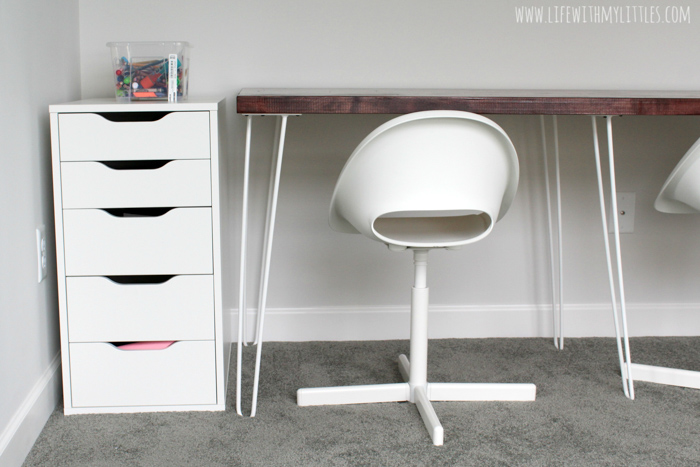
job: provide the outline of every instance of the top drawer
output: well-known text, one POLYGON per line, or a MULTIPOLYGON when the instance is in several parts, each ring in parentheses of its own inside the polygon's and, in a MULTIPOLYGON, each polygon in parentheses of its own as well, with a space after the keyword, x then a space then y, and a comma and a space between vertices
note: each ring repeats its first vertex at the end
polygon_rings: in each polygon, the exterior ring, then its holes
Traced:
POLYGON ((114 112, 105 114, 87 113, 67 113, 58 115, 59 133, 60 161, 96 161, 174 159, 210 159, 210 112, 114 112))

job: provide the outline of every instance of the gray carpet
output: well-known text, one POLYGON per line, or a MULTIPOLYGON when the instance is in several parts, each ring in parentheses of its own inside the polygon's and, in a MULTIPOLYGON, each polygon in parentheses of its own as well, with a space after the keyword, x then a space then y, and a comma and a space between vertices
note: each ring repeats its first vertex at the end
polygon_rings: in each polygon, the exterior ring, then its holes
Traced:
MULTIPOLYGON (((636 401, 627 400, 622 393, 614 339, 568 339, 564 351, 556 351, 550 339, 463 339, 430 341, 430 381, 533 382, 538 386, 536 402, 438 402, 434 404, 445 430, 445 445, 433 447, 414 404, 396 403, 329 407, 296 407, 295 392, 299 387, 400 382, 396 356, 408 351, 408 341, 304 343, 265 343, 264 357, 257 418, 239 418, 233 408, 233 383, 230 387, 226 412, 63 416, 61 406, 54 412, 26 460, 25 466, 248 466, 445 465, 452 466, 483 465, 596 465, 639 465, 700 466, 700 391, 638 382, 636 401)), ((644 338, 632 340, 634 362, 700 370, 700 338, 644 338)), ((245 374, 245 410, 249 412, 250 373, 245 374)), ((246 369, 251 369, 254 348, 245 349, 246 369)))

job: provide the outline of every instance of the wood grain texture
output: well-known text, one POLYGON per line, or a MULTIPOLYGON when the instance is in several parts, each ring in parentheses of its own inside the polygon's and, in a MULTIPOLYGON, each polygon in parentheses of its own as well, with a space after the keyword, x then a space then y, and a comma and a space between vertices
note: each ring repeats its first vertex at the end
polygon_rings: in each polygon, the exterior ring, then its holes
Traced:
POLYGON ((243 89, 237 98, 237 112, 241 114, 402 114, 427 110, 458 110, 484 114, 579 115, 700 115, 700 92, 659 91, 655 92, 575 91, 526 91, 410 90, 395 90, 329 89, 325 90, 305 89, 243 89))

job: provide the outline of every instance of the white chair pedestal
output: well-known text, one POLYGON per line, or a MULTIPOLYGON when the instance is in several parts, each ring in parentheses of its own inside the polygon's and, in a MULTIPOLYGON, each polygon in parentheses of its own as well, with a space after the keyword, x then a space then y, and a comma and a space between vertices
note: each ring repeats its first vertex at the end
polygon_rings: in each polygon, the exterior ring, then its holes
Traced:
POLYGON ((433 401, 534 401, 536 396, 536 386, 532 384, 506 383, 427 383, 427 355, 428 345, 427 330, 429 289, 426 285, 427 261, 428 250, 414 250, 415 279, 412 290, 410 352, 413 363, 403 354, 399 356, 399 369, 405 383, 312 388, 305 388, 297 390, 297 405, 304 406, 357 404, 389 402, 410 402, 415 403, 434 444, 439 447, 445 441, 443 428, 431 403, 433 401))
MULTIPOLYGON (((444 437, 444 430, 431 403, 433 401, 534 401, 536 397, 536 388, 535 384, 501 383, 427 383, 423 386, 414 387, 412 399, 410 383, 404 383, 348 386, 317 388, 305 388, 297 390, 297 402, 299 406, 359 404, 387 402, 411 402, 415 403, 434 444, 438 446, 443 445, 444 437)), ((400 355, 399 364, 403 375, 403 367, 409 365, 406 355, 400 355)))

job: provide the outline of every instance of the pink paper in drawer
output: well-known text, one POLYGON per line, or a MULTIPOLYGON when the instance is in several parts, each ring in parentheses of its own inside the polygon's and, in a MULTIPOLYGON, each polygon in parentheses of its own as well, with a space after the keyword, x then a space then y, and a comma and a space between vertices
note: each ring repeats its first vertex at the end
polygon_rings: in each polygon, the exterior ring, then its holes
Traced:
POLYGON ((117 345, 117 348, 121 350, 161 350, 167 348, 176 341, 145 341, 143 342, 137 342, 126 344, 121 345, 117 345))

